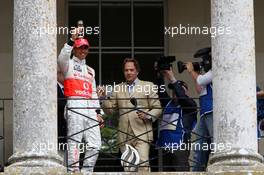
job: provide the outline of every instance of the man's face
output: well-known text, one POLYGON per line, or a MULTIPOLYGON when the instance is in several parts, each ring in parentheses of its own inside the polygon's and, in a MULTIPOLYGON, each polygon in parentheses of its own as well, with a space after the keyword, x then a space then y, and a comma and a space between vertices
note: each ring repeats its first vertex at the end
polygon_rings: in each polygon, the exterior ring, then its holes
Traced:
POLYGON ((124 66, 124 74, 125 78, 128 83, 131 83, 137 78, 138 72, 133 62, 127 62, 124 66))
POLYGON ((88 46, 84 45, 82 46, 81 46, 78 48, 74 48, 74 55, 81 60, 85 59, 88 54, 88 46))

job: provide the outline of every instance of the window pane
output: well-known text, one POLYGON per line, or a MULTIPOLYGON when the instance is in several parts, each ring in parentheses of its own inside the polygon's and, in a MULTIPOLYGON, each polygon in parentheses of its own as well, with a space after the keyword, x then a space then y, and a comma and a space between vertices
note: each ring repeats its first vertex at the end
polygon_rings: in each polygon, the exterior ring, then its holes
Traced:
POLYGON ((163 10, 162 3, 157 4, 153 5, 135 3, 134 12, 134 19, 135 45, 136 47, 143 46, 163 46, 164 37, 163 24, 163 10))
POLYGON ((73 3, 69 5, 69 28, 73 26, 77 27, 77 21, 79 20, 83 20, 84 24, 84 27, 86 27, 86 36, 88 37, 90 45, 93 47, 99 45, 99 36, 98 31, 100 30, 99 27, 99 10, 98 3, 94 3, 90 4, 91 3, 75 4, 73 3))
POLYGON ((102 57, 102 83, 104 84, 108 84, 112 85, 115 81, 115 84, 117 84, 124 81, 124 77, 122 68, 123 61, 126 57, 130 57, 130 54, 103 54, 102 57))
POLYGON ((99 74, 100 76, 99 67, 99 55, 97 54, 88 54, 88 55, 86 59, 86 64, 91 67, 95 70, 95 75, 96 83, 98 86, 99 80, 99 74))
POLYGON ((155 60, 162 56, 161 54, 137 54, 135 57, 138 61, 140 65, 141 69, 141 72, 139 74, 139 79, 143 80, 148 81, 154 82, 156 78, 156 74, 153 67, 154 65, 155 60))
POLYGON ((101 29, 102 37, 102 46, 130 46, 131 44, 131 11, 129 3, 107 3, 102 5, 102 25, 101 29))

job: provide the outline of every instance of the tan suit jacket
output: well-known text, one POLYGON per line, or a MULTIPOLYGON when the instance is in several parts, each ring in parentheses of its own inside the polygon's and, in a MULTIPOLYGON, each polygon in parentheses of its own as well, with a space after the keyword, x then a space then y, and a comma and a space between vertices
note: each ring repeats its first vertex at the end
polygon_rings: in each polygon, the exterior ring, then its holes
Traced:
POLYGON ((157 90, 152 90, 153 86, 153 82, 142 81, 138 79, 135 84, 134 89, 130 94, 128 91, 127 84, 123 83, 116 85, 116 93, 114 90, 109 100, 104 100, 102 104, 103 111, 107 114, 113 115, 116 111, 119 115, 119 124, 118 128, 121 132, 118 133, 118 143, 123 143, 120 145, 121 147, 126 140, 127 134, 121 133, 123 132, 127 132, 129 125, 134 133, 128 133, 132 135, 139 136, 141 137, 137 137, 146 141, 152 141, 153 139, 152 125, 152 121, 160 117, 162 111, 160 103, 158 99, 157 90), (144 121, 138 117, 135 110, 126 114, 125 113, 132 109, 123 109, 126 108, 134 108, 133 104, 128 99, 133 97, 137 99, 138 108, 142 107, 148 109, 141 109, 146 112, 147 112, 151 115, 153 115, 152 120, 148 120, 144 121), (128 98, 127 100, 122 100, 122 98, 128 98), (138 99, 136 98, 146 98, 144 99, 138 99), (151 98, 157 98, 155 99, 149 99, 151 98), (111 109, 105 109, 107 108, 113 108, 111 109))

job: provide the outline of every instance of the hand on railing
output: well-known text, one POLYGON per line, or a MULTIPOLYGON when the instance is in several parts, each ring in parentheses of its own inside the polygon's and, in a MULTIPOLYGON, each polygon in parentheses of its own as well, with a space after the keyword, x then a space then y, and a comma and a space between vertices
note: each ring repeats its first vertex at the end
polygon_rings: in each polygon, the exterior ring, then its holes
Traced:
POLYGON ((105 98, 106 96, 106 91, 104 87, 100 86, 98 86, 96 90, 98 97, 99 98, 105 98))
POLYGON ((97 114, 97 119, 99 123, 100 128, 103 128, 104 126, 104 120, 101 115, 102 114, 97 114))

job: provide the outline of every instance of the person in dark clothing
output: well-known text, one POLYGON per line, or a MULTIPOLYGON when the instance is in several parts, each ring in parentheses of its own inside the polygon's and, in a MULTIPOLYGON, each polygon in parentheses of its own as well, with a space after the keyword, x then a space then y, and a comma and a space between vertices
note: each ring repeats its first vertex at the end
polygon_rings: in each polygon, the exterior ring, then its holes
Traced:
POLYGON ((58 81, 57 86, 57 116, 58 139, 58 143, 65 143, 67 142, 66 138, 67 134, 67 128, 66 121, 64 117, 64 109, 66 104, 66 100, 64 98, 63 85, 61 85, 58 81))
POLYGON ((264 135, 264 94, 263 89, 262 91, 258 85, 256 89, 257 93, 257 118, 258 130, 257 134, 258 132, 258 139, 262 138, 264 135))
POLYGON ((169 82, 168 88, 172 90, 173 98, 170 98, 167 92, 160 89, 158 93, 161 103, 164 108, 162 121, 160 123, 160 134, 157 143, 159 147, 163 148, 163 171, 189 171, 189 165, 188 160, 190 151, 188 148, 188 144, 190 141, 192 129, 193 129, 197 119, 197 105, 194 100, 187 95, 188 87, 186 83, 175 79, 174 75, 172 70, 162 70, 159 85, 160 88, 164 84, 163 77, 169 82))

